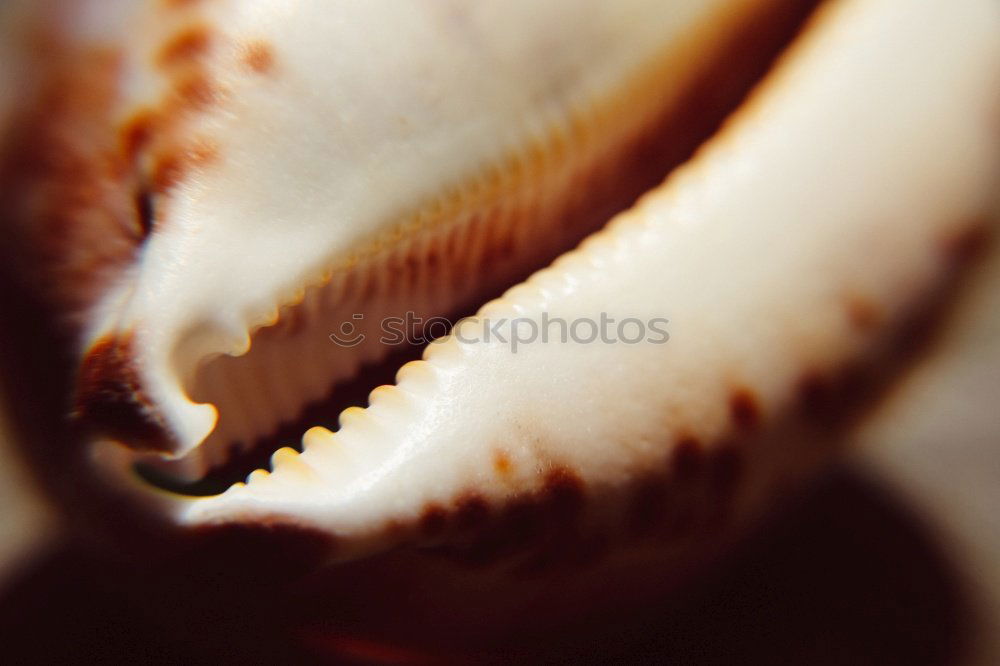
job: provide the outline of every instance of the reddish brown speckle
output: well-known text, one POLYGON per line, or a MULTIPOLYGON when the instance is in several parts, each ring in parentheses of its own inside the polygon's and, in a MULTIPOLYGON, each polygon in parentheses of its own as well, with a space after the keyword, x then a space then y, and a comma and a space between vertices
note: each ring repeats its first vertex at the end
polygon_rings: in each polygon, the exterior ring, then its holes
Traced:
POLYGON ((200 0, 163 0, 164 6, 169 9, 184 9, 192 7, 202 1, 200 0))
POLYGON ((154 164, 151 181, 154 188, 157 192, 165 192, 174 187, 186 177, 192 168, 203 167, 217 158, 217 149, 210 141, 197 141, 189 146, 165 153, 159 156, 154 164))
POLYGON ((188 77, 180 82, 177 86, 176 91, 178 98, 183 106, 198 109, 203 109, 216 103, 220 97, 220 93, 217 87, 207 76, 199 73, 188 77))
POLYGON ((273 49, 265 42, 258 41, 248 44, 245 48, 242 55, 242 62, 251 70, 259 74, 264 74, 272 70, 274 63, 274 56, 273 49))
POLYGON ((583 507, 583 482, 575 473, 565 468, 554 468, 546 475, 542 485, 535 493, 510 498, 498 511, 493 511, 485 499, 475 492, 466 493, 455 503, 452 515, 437 507, 427 507, 421 520, 422 531, 429 535, 445 532, 452 524, 463 536, 440 547, 435 551, 454 561, 473 566, 487 564, 529 548, 533 549, 524 572, 537 570, 539 563, 575 561, 580 558, 576 516, 583 507))
POLYGON ((177 35, 162 48, 157 58, 158 64, 162 67, 168 68, 189 63, 207 54, 211 46, 212 40, 212 34, 206 26, 194 26, 177 35))
POLYGON ((488 526, 477 530, 473 540, 465 542, 459 541, 443 548, 442 552, 455 561, 474 566, 488 564, 511 554, 537 538, 542 528, 538 507, 530 498, 513 499, 499 515, 489 520, 488 526))
POLYGON ((756 427, 759 423, 760 418, 759 409, 755 395, 749 389, 743 388, 739 388, 734 390, 731 394, 729 404, 731 417, 736 426, 744 430, 750 430, 756 427))
POLYGON ((218 157, 218 149, 216 144, 210 140, 206 139, 200 139, 191 144, 187 151, 187 156, 192 166, 203 167, 215 161, 218 157))
POLYGON ((969 227, 955 235, 945 238, 942 244, 944 252, 948 260, 958 265, 963 265, 981 255, 991 240, 991 228, 987 222, 977 220, 970 223, 969 227))
POLYGON ((502 477, 508 477, 512 471, 512 464, 508 455, 502 451, 497 451, 494 456, 494 468, 498 475, 502 477))
POLYGON ((869 331, 877 326, 881 318, 878 309, 871 301, 859 296, 848 297, 846 304, 846 309, 849 322, 856 330, 863 332, 869 331))
POLYGON ((152 183, 157 192, 165 192, 177 185, 183 178, 186 172, 186 165, 182 155, 176 152, 166 154, 157 159, 156 163, 153 169, 152 179, 152 183))

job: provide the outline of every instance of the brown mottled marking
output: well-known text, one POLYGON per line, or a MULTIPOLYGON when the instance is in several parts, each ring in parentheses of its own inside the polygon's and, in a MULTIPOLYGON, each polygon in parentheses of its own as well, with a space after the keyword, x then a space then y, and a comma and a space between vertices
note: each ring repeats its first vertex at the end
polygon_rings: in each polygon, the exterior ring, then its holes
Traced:
POLYGON ((503 508, 495 520, 491 519, 487 529, 479 529, 472 540, 453 542, 438 551, 450 559, 468 566, 477 566, 486 565, 513 554, 523 547, 536 540, 545 530, 537 504, 533 498, 515 498, 503 508))
POLYGON ((178 34, 161 49, 157 57, 157 62, 160 67, 167 68, 188 63, 202 57, 207 54, 211 47, 213 37, 211 31, 205 26, 193 26, 178 34))
POLYGON ((217 149, 212 142, 205 140, 199 140, 185 147, 164 153, 157 158, 153 168, 151 180, 154 189, 158 192, 165 192, 174 187, 186 177, 192 168, 203 167, 217 158, 217 149))
POLYGON ((212 80, 203 73, 191 74, 180 82, 175 89, 178 98, 183 106, 196 109, 203 109, 216 103, 220 97, 220 91, 212 80))
POLYGON ((133 343, 131 333, 116 337, 105 337, 92 346, 82 362, 77 382, 77 392, 74 417, 86 427, 98 427, 108 434, 120 437, 138 447, 142 445, 152 449, 166 449, 166 444, 163 423, 152 402, 144 392, 134 362, 133 343))
POLYGON ((26 90, 7 120, 0 157, 0 197, 3 220, 1 228, 4 268, 22 283, 21 287, 45 301, 65 322, 83 322, 86 311, 109 282, 132 262, 144 235, 135 217, 133 171, 123 156, 121 128, 114 123, 114 102, 118 99, 122 54, 110 49, 61 51, 58 44, 51 44, 36 86, 26 90))
POLYGON ((184 9, 189 8, 202 1, 200 0, 163 0, 164 6, 169 9, 184 9))
POLYGON ((736 426, 744 430, 750 430, 755 428, 759 424, 760 418, 759 408, 754 393, 750 390, 746 388, 737 388, 732 391, 729 402, 730 412, 731 417, 736 426))
MULTIPOLYGON (((488 564, 530 548, 535 549, 522 567, 523 573, 532 572, 552 562, 570 562, 580 559, 581 538, 577 533, 575 517, 584 506, 582 479, 571 470, 559 466, 549 471, 537 492, 510 498, 494 513, 483 497, 473 492, 466 493, 455 504, 453 524, 443 509, 427 507, 420 522, 424 533, 430 535, 432 528, 438 534, 452 524, 457 530, 465 532, 469 539, 452 542, 436 551, 454 561, 473 566, 488 564)), ((586 557, 598 557, 602 550, 596 547, 587 549, 586 557)))
POLYGON ((185 163, 181 154, 175 152, 163 155, 158 158, 153 169, 152 180, 153 187, 159 192, 165 192, 177 185, 183 178, 186 172, 185 163))
POLYGON ((216 143, 209 139, 202 138, 194 141, 188 148, 186 153, 192 166, 203 167, 215 161, 218 157, 218 147, 216 143))
POLYGON ((942 246, 947 259, 959 265, 963 265, 981 255, 988 245, 991 239, 991 227, 987 221, 977 220, 971 223, 969 227, 954 235, 944 239, 942 246))
POLYGON ((594 562, 608 553, 608 547, 606 537, 600 534, 584 535, 575 521, 568 519, 557 510, 547 512, 543 525, 543 529, 534 540, 526 558, 511 571, 516 575, 530 577, 541 575, 553 570, 564 570, 568 566, 579 566, 594 562))
POLYGON ((125 123, 121 132, 121 140, 123 153, 129 161, 134 161, 143 150, 149 146, 160 124, 160 119, 156 113, 150 110, 145 110, 138 113, 125 123))
POLYGON ((498 475, 502 477, 508 477, 512 471, 512 463, 508 455, 502 451, 497 451, 494 456, 494 468, 498 475))
POLYGON ((861 332, 871 331, 879 324, 881 317, 876 305, 862 296, 854 295, 847 298, 846 305, 846 309, 848 320, 855 329, 861 332))
POLYGON ((265 74, 272 70, 274 66, 274 53, 272 47, 264 41, 255 41, 246 45, 243 50, 241 60, 250 70, 259 74, 265 74))

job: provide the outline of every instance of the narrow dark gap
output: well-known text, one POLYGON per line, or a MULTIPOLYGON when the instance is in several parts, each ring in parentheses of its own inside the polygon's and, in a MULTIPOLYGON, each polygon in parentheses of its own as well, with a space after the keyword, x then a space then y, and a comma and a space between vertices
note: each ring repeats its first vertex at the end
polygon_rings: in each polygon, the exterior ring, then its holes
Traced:
POLYGON ((310 426, 320 425, 336 431, 338 414, 346 408, 356 405, 366 405, 368 394, 376 387, 383 384, 393 384, 397 370, 407 362, 419 359, 423 351, 423 346, 409 346, 395 351, 383 361, 364 368, 351 380, 335 385, 327 398, 313 403, 305 408, 298 419, 284 424, 274 433, 259 440, 247 450, 240 450, 234 445, 230 456, 224 465, 215 468, 204 478, 188 484, 153 466, 137 465, 136 470, 141 477, 158 487, 185 495, 204 496, 219 494, 235 482, 244 480, 247 475, 255 469, 268 468, 271 455, 278 449, 287 446, 301 450, 301 436, 310 426))
MULTIPOLYGON (((602 226, 617 213, 629 208, 640 195, 659 184, 673 169, 687 161, 701 145, 711 137, 765 75, 776 59, 802 29, 820 0, 783 0, 746 25, 724 46, 702 76, 656 123, 656 130, 629 151, 628 157, 615 175, 614 194, 585 212, 575 241, 511 282, 511 287, 546 265, 602 226)), ((380 363, 363 368, 355 378, 331 387, 328 397, 306 407, 298 418, 281 426, 274 434, 260 439, 245 451, 234 452, 225 464, 215 468, 204 478, 194 482, 181 481, 152 466, 137 464, 136 471, 141 477, 160 488, 185 495, 202 496, 218 494, 256 469, 268 467, 273 451, 285 446, 301 447, 301 436, 309 427, 321 425, 335 431, 339 413, 350 406, 367 405, 367 396, 377 385, 392 384, 399 366, 421 357, 423 345, 397 350, 380 363)), ((479 305, 500 294, 503 290, 460 308, 447 319, 452 322, 475 313, 479 305)))
POLYGON ((135 194, 135 201, 137 218, 141 233, 144 239, 148 237, 152 231, 154 223, 154 214, 153 195, 149 188, 143 185, 138 188, 135 194))

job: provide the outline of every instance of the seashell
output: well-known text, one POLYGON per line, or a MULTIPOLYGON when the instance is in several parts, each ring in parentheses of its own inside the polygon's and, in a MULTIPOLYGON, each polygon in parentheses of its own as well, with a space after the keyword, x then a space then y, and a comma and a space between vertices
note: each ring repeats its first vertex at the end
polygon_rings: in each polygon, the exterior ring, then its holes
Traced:
POLYGON ((350 4, 332 12, 326 7, 261 10, 248 6, 209 6, 166 34, 159 19, 124 52, 123 76, 134 83, 119 102, 126 135, 152 219, 140 262, 104 291, 87 316, 78 405, 79 416, 134 446, 187 458, 172 472, 197 478, 226 455, 225 446, 266 436, 365 364, 383 359, 389 346, 371 341, 348 348, 331 345, 327 335, 362 309, 367 323, 411 312, 426 319, 493 296, 607 220, 605 215, 580 221, 581 211, 608 206, 635 150, 709 63, 724 38, 768 3, 727 2, 594 4, 569 11, 562 5, 412 7, 386 15, 386 6, 350 4), (327 66, 329 45, 380 54, 365 66, 327 66), (239 386, 264 386, 250 397, 239 386), (301 38, 278 49, 287 33, 301 38), (390 103, 383 81, 395 81, 390 103), (310 101, 290 111, 289 99, 310 101), (148 71, 150 59, 167 71, 148 71))
MULTIPOLYGON (((360 599, 396 584, 408 594, 366 608, 355 621, 376 633, 400 631, 399 617, 433 607, 438 617, 406 627, 432 641, 462 626, 470 639, 562 622, 599 602, 626 603, 672 586, 733 543, 778 499, 837 456, 852 411, 875 400, 853 383, 858 367, 872 376, 897 359, 906 324, 962 266, 953 249, 995 217, 1000 166, 1000 12, 989 0, 915 4, 896 0, 838 0, 825 3, 754 91, 690 160, 598 232, 597 228, 675 161, 690 93, 725 70, 744 82, 758 75, 749 64, 730 65, 740 37, 760 23, 777 23, 793 2, 629 2, 388 5, 377 3, 266 5, 255 3, 81 3, 72 17, 69 54, 87 53, 87 88, 46 121, 72 134, 72 153, 91 169, 72 182, 90 186, 71 217, 88 229, 63 240, 35 221, 15 231, 13 247, 44 247, 42 295, 77 340, 73 416, 86 443, 88 483, 172 540, 257 529, 273 544, 306 544, 313 598, 360 599), (393 350, 376 336, 387 318, 451 316, 486 301, 384 386, 331 422, 303 426, 302 449, 279 448, 270 465, 218 494, 198 498, 165 491, 149 479, 200 480, 232 457, 231 446, 252 447, 393 350)), ((45 216, 31 195, 52 185, 35 175, 18 210, 26 221, 45 216)), ((43 81, 80 71, 72 60, 46 66, 43 81)), ((750 46, 758 66, 782 38, 750 46)))

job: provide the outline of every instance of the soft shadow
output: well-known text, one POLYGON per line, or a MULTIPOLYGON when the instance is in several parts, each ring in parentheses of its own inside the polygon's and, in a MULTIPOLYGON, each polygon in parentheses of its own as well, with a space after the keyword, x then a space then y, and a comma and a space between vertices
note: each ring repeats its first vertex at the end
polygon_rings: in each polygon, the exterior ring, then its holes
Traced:
MULTIPOLYGON (((469 655, 474 661, 562 661, 614 661, 698 664, 951 664, 959 658, 966 641, 969 611, 945 548, 900 500, 874 481, 843 468, 827 476, 802 495, 796 506, 775 517, 707 580, 627 617, 601 617, 546 638, 544 645, 511 645, 499 653, 469 655)), ((431 657, 385 646, 304 644, 295 639, 294 627, 267 626, 241 603, 220 599, 209 580, 177 581, 168 592, 146 572, 109 565, 79 549, 66 547, 25 571, 0 600, 0 635, 5 636, 5 653, 40 660, 154 659, 158 661, 232 661, 268 659, 370 663, 436 661, 431 657)), ((441 651, 455 659, 447 645, 441 651)))
POLYGON ((688 664, 953 664, 960 658, 968 637, 970 611, 944 544, 937 543, 914 513, 879 483, 847 468, 830 474, 803 495, 798 505, 776 516, 713 577, 678 597, 659 603, 628 618, 603 618, 586 627, 576 627, 545 651, 544 657, 570 656, 586 661, 621 659, 688 664))

